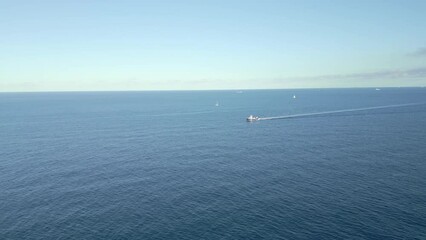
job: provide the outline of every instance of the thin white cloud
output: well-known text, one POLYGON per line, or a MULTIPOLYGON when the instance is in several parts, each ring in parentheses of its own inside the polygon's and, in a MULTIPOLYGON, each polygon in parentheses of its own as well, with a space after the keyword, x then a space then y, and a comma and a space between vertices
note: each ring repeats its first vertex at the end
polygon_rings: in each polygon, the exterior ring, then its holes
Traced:
POLYGON ((362 87, 381 86, 385 87, 410 86, 426 86, 426 67, 420 67, 418 68, 406 69, 404 70, 398 69, 368 72, 362 72, 347 74, 333 74, 327 75, 307 76, 284 78, 279 78, 268 81, 268 82, 276 87, 291 88, 322 87, 362 87))
POLYGON ((413 52, 409 54, 410 56, 419 57, 426 57, 426 47, 422 48, 420 48, 413 52))
POLYGON ((383 71, 367 72, 362 73, 344 74, 320 76, 319 78, 330 79, 366 79, 389 78, 409 78, 426 77, 426 67, 421 67, 423 68, 417 68, 405 70, 387 70, 383 71))

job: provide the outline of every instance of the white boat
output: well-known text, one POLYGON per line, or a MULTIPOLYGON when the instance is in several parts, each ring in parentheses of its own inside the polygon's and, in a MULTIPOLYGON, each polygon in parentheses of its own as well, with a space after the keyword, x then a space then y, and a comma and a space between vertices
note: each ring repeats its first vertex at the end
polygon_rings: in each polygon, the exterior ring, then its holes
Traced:
POLYGON ((219 107, 219 102, 217 101, 215 105, 217 107, 219 107))
POLYGON ((248 117, 247 117, 246 121, 247 119, 247 123, 248 122, 258 121, 259 119, 259 117, 251 115, 248 117))
POLYGON ((293 95, 293 99, 297 98, 296 97, 296 95, 293 95))

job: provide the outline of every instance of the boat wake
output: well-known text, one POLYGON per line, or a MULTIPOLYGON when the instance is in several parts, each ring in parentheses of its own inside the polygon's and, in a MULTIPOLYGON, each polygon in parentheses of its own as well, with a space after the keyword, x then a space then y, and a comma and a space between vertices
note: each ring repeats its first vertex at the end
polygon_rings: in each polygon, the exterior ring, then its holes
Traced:
POLYGON ((426 103, 421 102, 423 103, 410 103, 406 104, 388 105, 384 106, 368 107, 363 108, 345 109, 341 110, 329 111, 310 113, 300 114, 289 115, 270 117, 259 117, 256 119, 257 121, 264 120, 285 119, 303 117, 321 115, 332 114, 350 112, 363 111, 379 109, 391 108, 402 107, 426 104, 426 103))

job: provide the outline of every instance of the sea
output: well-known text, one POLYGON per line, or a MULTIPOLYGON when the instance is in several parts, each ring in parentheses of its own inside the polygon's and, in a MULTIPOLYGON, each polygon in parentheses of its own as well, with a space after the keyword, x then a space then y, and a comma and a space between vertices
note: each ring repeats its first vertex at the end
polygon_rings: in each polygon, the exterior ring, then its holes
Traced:
POLYGON ((312 89, 278 90, 81 92, 0 93, 0 239, 365 239, 426 239, 426 88, 359 88, 355 89, 312 89), (246 122, 248 116, 270 117, 334 111, 357 109, 359 110, 297 117, 246 122))

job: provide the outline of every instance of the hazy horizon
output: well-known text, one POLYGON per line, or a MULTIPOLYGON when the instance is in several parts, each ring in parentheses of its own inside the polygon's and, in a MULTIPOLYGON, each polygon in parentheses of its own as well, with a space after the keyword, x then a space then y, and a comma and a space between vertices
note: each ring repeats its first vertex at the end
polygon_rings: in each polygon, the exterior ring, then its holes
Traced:
POLYGON ((273 91, 278 90, 276 91, 284 90, 288 91, 295 90, 295 91, 302 90, 320 90, 343 89, 369 89, 373 90, 392 89, 396 89, 400 88, 404 89, 417 88, 425 88, 425 86, 406 86, 388 87, 374 86, 372 87, 333 87, 303 88, 260 88, 242 89, 244 88, 239 89, 235 88, 236 89, 161 89, 163 90, 153 89, 140 90, 138 89, 122 90, 118 89, 114 90, 50 90, 30 91, 32 90, 26 91, 0 91, 0 95, 2 93, 8 94, 6 93, 62 93, 60 92, 67 93, 81 93, 88 92, 86 93, 95 92, 100 92, 98 93, 107 92, 189 92, 196 91, 194 92, 201 91, 234 91, 239 93, 243 93, 245 91, 273 91))
POLYGON ((88 1, 59 2, 53 1, 2 1, 2 13, 0 17, 0 52, 0 92, 112 91, 215 90, 284 89, 390 87, 426 87, 426 18, 423 11, 426 7, 426 1, 350 1, 346 2, 324 1, 236 1, 122 1, 118 2, 88 1))

